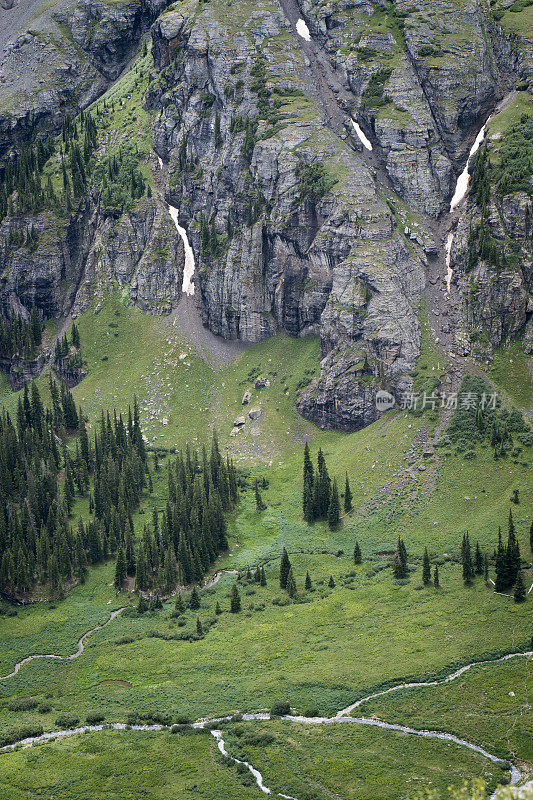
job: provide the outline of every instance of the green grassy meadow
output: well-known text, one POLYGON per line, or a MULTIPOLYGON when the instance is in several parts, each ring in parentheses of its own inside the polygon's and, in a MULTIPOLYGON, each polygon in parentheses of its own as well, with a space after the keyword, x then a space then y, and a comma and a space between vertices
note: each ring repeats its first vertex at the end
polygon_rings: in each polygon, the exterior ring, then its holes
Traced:
MULTIPOLYGON (((153 507, 162 509, 166 500, 166 463, 176 448, 206 444, 216 428, 222 451, 234 458, 247 484, 228 524, 230 547, 216 567, 240 571, 241 614, 229 614, 229 593, 236 576, 225 573, 214 587, 203 591, 199 616, 207 635, 198 642, 181 638, 195 630, 197 613, 187 610, 180 621, 171 616, 174 601, 141 616, 129 610, 86 639, 84 654, 72 661, 40 660, 27 663, 16 676, 0 683, 0 731, 32 723, 54 731, 59 715, 69 713, 84 723, 87 713, 98 711, 109 721, 125 721, 137 714, 185 715, 191 719, 270 708, 274 701, 288 701, 296 712, 331 715, 373 689, 403 680, 446 675, 455 664, 527 647, 531 638, 531 595, 523 605, 496 594, 479 578, 468 588, 462 584, 459 551, 464 531, 490 554, 496 545, 498 524, 505 530, 513 490, 518 488, 521 502, 512 508, 528 587, 533 580, 529 547, 531 448, 524 447, 519 457, 494 460, 491 447, 478 445, 475 459, 466 460, 452 448, 440 448, 406 479, 403 470, 418 461, 438 415, 390 412, 365 430, 350 434, 322 431, 298 416, 294 408, 297 391, 318 370, 319 341, 280 335, 242 351, 231 363, 215 369, 202 359, 168 319, 146 315, 131 307, 122 293, 109 295, 98 313, 87 311, 78 321, 88 375, 73 391, 94 426, 104 408, 125 411, 137 394, 145 437, 160 453, 160 469, 153 473, 153 493, 146 493, 133 523, 139 534, 153 507), (325 523, 305 524, 301 512, 303 442, 308 440, 313 460, 321 446, 331 474, 343 490, 345 473, 349 474, 355 508, 333 532, 325 523), (406 540, 411 571, 407 585, 394 583, 389 558, 399 534, 406 540), (298 585, 298 600, 293 603, 279 587, 279 559, 282 546, 288 549, 298 585), (440 571, 441 589, 422 586, 421 561, 425 546, 440 571), (248 420, 237 436, 230 435, 235 417, 257 406, 263 413, 259 421, 248 420), (262 493, 267 509, 257 512, 252 488, 255 477, 268 481, 262 493), (246 580, 245 570, 264 563, 267 587, 246 580), (36 700, 24 711, 9 710, 16 696, 36 700), (363 565, 354 566, 352 555, 356 537, 363 552, 363 565), (269 388, 254 389, 258 374, 269 378, 269 388), (307 570, 313 580, 313 591, 303 589, 307 570), (248 388, 253 400, 244 408, 240 401, 248 388), (217 601, 224 613, 215 615, 217 601)), ((418 786, 425 765, 426 784, 438 788, 480 775, 491 783, 500 779, 500 770, 462 749, 377 730, 357 730, 341 725, 318 729, 290 728, 274 722, 275 742, 265 747, 248 746, 246 753, 275 785, 299 798, 325 797, 345 787, 345 797, 401 797, 418 786), (357 766, 349 757, 355 747, 361 756, 357 766)), ((36 753, 35 784, 12 783, 23 799, 39 784, 42 797, 89 798, 97 785, 101 797, 176 797, 257 796, 257 787, 244 786, 235 769, 218 764, 210 739, 106 732, 1 756, 0 787, 36 753), (129 776, 114 790, 103 778, 112 771, 129 776), (130 795, 135 785, 152 786, 146 795, 130 795)), ((82 633, 107 620, 111 610, 136 600, 112 587, 114 563, 92 568, 85 584, 74 588, 54 607, 44 602, 0 618, 0 673, 6 675, 21 658, 36 653, 72 654, 82 633)), ((507 755, 502 728, 491 735, 489 724, 475 725, 476 714, 452 721, 454 704, 466 702, 453 683, 394 710, 395 695, 374 713, 421 727, 445 728, 507 755)), ((490 680, 512 685, 514 664, 483 669, 478 690, 490 691, 490 680)), ((532 719, 524 707, 519 723, 513 728, 517 751, 524 760, 532 758, 523 741, 532 719)), ((423 381, 439 366, 439 352, 428 347, 419 373, 423 381)), ((510 382, 508 358, 496 362, 499 383, 510 382)), ((87 499, 78 499, 72 521, 87 514, 87 499)), ((13 412, 18 397, 6 390, 5 403, 13 412)), ((46 401, 47 376, 38 381, 46 401)))

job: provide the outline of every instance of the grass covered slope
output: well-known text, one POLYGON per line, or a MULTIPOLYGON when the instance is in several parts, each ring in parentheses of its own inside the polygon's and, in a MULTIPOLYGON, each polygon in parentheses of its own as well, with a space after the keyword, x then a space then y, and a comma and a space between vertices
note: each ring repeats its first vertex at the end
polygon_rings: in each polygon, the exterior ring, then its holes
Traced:
POLYGON ((15 800, 28 800, 37 796, 46 800, 127 800, 175 800, 179 798, 193 797, 199 800, 217 800, 221 797, 230 797, 235 800, 251 800, 257 796, 257 789, 243 785, 236 772, 225 767, 215 756, 216 743, 209 734, 182 737, 164 733, 143 733, 108 731, 43 745, 3 756, 0 768, 0 793, 15 800))

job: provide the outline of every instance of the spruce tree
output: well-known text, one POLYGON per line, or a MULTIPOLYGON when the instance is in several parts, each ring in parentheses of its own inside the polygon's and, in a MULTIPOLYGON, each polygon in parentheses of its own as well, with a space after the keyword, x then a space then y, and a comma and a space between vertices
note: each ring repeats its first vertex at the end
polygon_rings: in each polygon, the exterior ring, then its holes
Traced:
POLYGON ((122 588, 124 581, 126 577, 126 562, 124 552, 122 545, 121 545, 118 551, 115 570, 115 575, 114 582, 115 588, 120 590, 122 588))
POLYGON ((348 475, 346 471, 345 487, 344 502, 344 509, 348 514, 352 509, 352 500, 353 498, 349 483, 348 475))
POLYGON ((256 583, 260 583, 261 579, 261 567, 258 565, 254 573, 254 580, 256 583))
POLYGON ((285 547, 283 547, 281 559, 280 570, 280 588, 285 589, 286 587, 288 575, 291 568, 291 563, 289 559, 287 551, 285 547))
POLYGON ((198 592, 196 586, 194 586, 189 599, 189 608, 192 610, 198 610, 200 607, 200 600, 198 592))
POLYGON ((508 587, 509 583, 508 579, 507 560, 505 549, 502 542, 501 530, 499 527, 498 536, 498 543, 495 560, 495 579, 494 592, 502 592, 508 587))
POLYGON ((256 511, 260 512, 266 509, 267 507, 263 500, 259 490, 258 480, 256 478, 254 486, 254 490, 256 507, 256 511))
POLYGON ((434 583, 434 587, 437 588, 440 586, 438 565, 435 565, 433 581, 434 583))
POLYGON ((143 595, 141 594, 140 593, 137 608, 137 613, 141 615, 145 613, 146 612, 148 607, 145 599, 143 595))
POLYGON ((328 583, 328 587, 331 588, 335 588, 335 582, 333 576, 330 575, 330 577, 328 583))
POLYGON ((476 547, 474 561, 475 567, 475 575, 482 575, 484 570, 484 563, 483 556, 480 549, 479 542, 476 542, 476 547))
POLYGON ((222 614, 222 609, 219 602, 217 601, 215 609, 216 616, 222 614))
POLYGON ((355 563, 357 565, 362 563, 362 557, 361 550, 359 545, 358 540, 356 540, 353 557, 354 561, 354 565, 355 563))
POLYGON ((313 522, 314 518, 314 499, 313 494, 314 470, 310 456, 308 443, 306 441, 304 449, 303 483, 303 515, 305 520, 309 523, 313 522))
POLYGON ((517 604, 526 600, 526 588, 523 579, 522 574, 519 570, 516 580, 514 591, 514 600, 517 604))
POLYGON ((422 579, 424 584, 427 585, 431 582, 431 570, 428 552, 426 547, 424 551, 423 560, 423 570, 422 579))
POLYGON ((297 593, 297 588, 296 583, 293 572, 292 567, 291 567, 288 574, 287 578, 286 589, 288 594, 290 598, 294 598, 297 593))
POLYGON ((231 613, 236 613, 240 612, 241 608, 241 600, 239 592, 235 582, 232 587, 230 599, 230 609, 231 613))
POLYGON ((197 635, 201 637, 204 633, 202 624, 199 617, 197 615, 196 627, 197 635))
POLYGON ((463 537, 461 552, 462 568, 462 574, 465 585, 469 585, 472 581, 474 574, 472 563, 471 550, 468 533, 468 531, 463 537))
POLYGON ((261 574, 260 585, 264 588, 267 584, 264 567, 262 567, 261 570, 261 574))
POLYGON ((185 609, 185 608, 181 592, 179 592, 176 598, 175 605, 175 611, 180 615, 184 613, 185 609))
POLYGON ((401 580, 406 578, 408 576, 407 559, 407 554, 405 545, 401 537, 399 537, 397 543, 393 564, 393 572, 394 578, 401 580))
POLYGON ((485 552, 483 560, 484 564, 484 580, 487 585, 488 585, 489 581, 489 561, 488 556, 485 552))
POLYGON ((340 521, 340 508, 339 497, 336 479, 334 478, 330 498, 330 502, 328 510, 328 522, 331 529, 337 527, 340 521))
POLYGON ((306 573, 305 584, 305 588, 308 592, 309 591, 313 588, 312 586, 312 582, 308 570, 306 573))

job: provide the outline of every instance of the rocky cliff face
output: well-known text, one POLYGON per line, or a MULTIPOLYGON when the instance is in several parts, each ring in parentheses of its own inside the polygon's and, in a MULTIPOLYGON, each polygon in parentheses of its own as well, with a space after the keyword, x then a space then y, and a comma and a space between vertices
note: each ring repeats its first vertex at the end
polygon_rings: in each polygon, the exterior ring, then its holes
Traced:
POLYGON ((253 32, 253 41, 231 29, 241 20, 224 20, 212 5, 197 16, 195 7, 180 6, 180 11, 164 14, 154 29, 154 58, 161 71, 161 84, 150 94, 150 105, 159 110, 154 137, 158 153, 169 162, 170 198, 179 208, 195 252, 205 322, 215 333, 254 342, 282 329, 294 335, 321 334, 323 359, 321 379, 309 387, 298 403, 301 411, 321 425, 354 429, 378 416, 373 399, 381 375, 397 395, 409 385, 408 375, 418 355, 419 335, 416 305, 425 280, 421 260, 408 249, 361 153, 361 145, 350 131, 349 118, 339 137, 327 86, 321 96, 309 90, 315 78, 282 11, 274 6, 253 12, 247 23, 253 32), (324 192, 318 182, 307 195, 303 187, 311 166, 320 165, 332 187, 324 192), (369 367, 363 383, 360 379, 365 357, 369 367))
POLYGON ((102 213, 98 205, 89 199, 81 203, 78 210, 61 218, 50 212, 31 217, 11 218, 0 225, 0 239, 8 237, 8 229, 26 231, 32 225, 37 235, 37 246, 20 245, 0 252, 0 288, 1 312, 6 316, 29 309, 35 305, 46 319, 63 318, 73 311, 76 316, 93 302, 99 302, 105 293, 117 285, 122 289, 127 288, 133 301, 143 310, 159 313, 169 312, 180 298, 183 275, 183 243, 176 235, 166 207, 159 197, 143 198, 132 210, 118 216, 102 213))
MULTIPOLYGON (((473 200, 449 217, 449 202, 475 136, 499 99, 515 85, 527 86, 530 57, 524 38, 512 29, 512 10, 490 13, 482 0, 421 2, 402 0, 377 5, 367 0, 317 4, 308 0, 268 0, 257 7, 216 0, 201 5, 183 0, 159 16, 152 29, 153 65, 145 97, 153 149, 165 163, 163 194, 178 209, 195 254, 197 286, 204 322, 217 335, 254 342, 283 330, 295 336, 320 335, 322 352, 320 377, 300 393, 299 411, 322 426, 354 430, 377 418, 375 392, 384 387, 399 401, 412 385, 411 373, 420 354, 419 304, 430 272, 432 286, 445 280, 444 241, 449 225, 457 226, 451 254, 458 311, 454 348, 484 356, 506 336, 531 335, 527 293, 531 291, 530 193, 493 196, 487 226, 512 256, 496 269, 480 256, 473 267, 468 260, 469 238, 481 215, 473 200), (311 33, 309 39, 296 35, 295 24, 303 16, 311 33), (357 134, 352 121, 357 121, 372 144, 371 152, 357 134)), ((0 256, 2 310, 37 304, 48 317, 80 312, 115 282, 144 310, 166 312, 179 300, 184 250, 157 191, 122 214, 103 213, 97 192, 91 192, 70 216, 53 221, 45 215, 2 223, 4 239, 9 226, 35 227, 39 246, 0 256)), ((163 7, 163 0, 136 0, 123 6, 63 0, 46 24, 59 27, 69 54, 63 64, 74 64, 77 105, 82 105, 118 74, 143 30, 163 7)), ((0 153, 3 134, 36 126, 39 93, 16 112, 0 118, 0 153)), ((49 40, 29 32, 5 57, 14 59, 17 47, 32 65, 48 57, 49 40)), ((73 99, 66 90, 68 69, 41 106, 51 118, 73 99)), ((109 135, 101 153, 115 145, 109 135)))
POLYGON ((76 114, 104 91, 138 50, 141 38, 168 0, 127 0, 121 4, 108 3, 103 0, 57 0, 43 5, 39 0, 14 0, 4 7, 0 40, 0 158, 14 145, 33 139, 37 133, 58 125, 65 113, 76 114))

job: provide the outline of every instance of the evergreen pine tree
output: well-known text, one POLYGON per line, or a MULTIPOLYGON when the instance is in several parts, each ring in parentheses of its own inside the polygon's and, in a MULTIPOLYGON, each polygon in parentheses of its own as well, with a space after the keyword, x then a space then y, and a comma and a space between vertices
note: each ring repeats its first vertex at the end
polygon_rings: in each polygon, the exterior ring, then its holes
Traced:
POLYGON ((433 581, 434 583, 434 587, 437 588, 440 586, 439 575, 438 565, 435 565, 433 581))
POLYGON ((345 487, 344 502, 344 509, 348 514, 352 509, 352 500, 353 498, 349 483, 348 475, 346 471, 345 487))
POLYGON ((185 608, 181 592, 178 592, 175 603, 175 611, 180 615, 184 613, 185 609, 185 608))
POLYGON ((196 627, 197 635, 201 637, 204 633, 202 624, 199 617, 197 615, 197 618, 196 627))
POLYGON ((461 552, 462 568, 462 574, 465 585, 469 585, 472 581, 474 574, 474 572, 472 564, 471 549, 468 532, 463 537, 461 552))
POLYGON ((137 608, 137 613, 141 615, 145 613, 147 611, 148 607, 145 599, 143 595, 141 594, 140 593, 137 608))
POLYGON ((340 521, 340 508, 339 497, 336 479, 334 478, 330 498, 330 502, 328 510, 328 522, 331 529, 337 527, 340 521))
POLYGON ((198 592, 196 586, 194 586, 189 599, 189 608, 192 610, 198 610, 200 607, 200 600, 198 592))
POLYGON ((294 598, 297 593, 297 588, 296 583, 293 572, 292 567, 291 567, 288 574, 287 578, 286 589, 289 597, 294 598))
POLYGON ((261 567, 258 565, 254 573, 254 580, 256 583, 260 583, 261 579, 261 567))
POLYGON ((305 584, 305 588, 308 592, 309 591, 313 588, 312 586, 312 582, 308 570, 306 573, 305 584))
POLYGON ((329 588, 334 588, 336 584, 335 583, 333 576, 330 576, 328 583, 329 588))
POLYGON ((480 549, 479 542, 476 542, 476 547, 474 561, 475 567, 474 567, 476 575, 482 575, 484 570, 484 563, 483 556, 480 549))
POLYGON ((267 584, 264 567, 262 567, 261 570, 261 574, 260 585, 264 588, 267 584))
POLYGON ((313 490, 314 472, 313 465, 310 456, 308 443, 306 441, 304 449, 303 483, 303 515, 305 520, 310 524, 314 519, 314 494, 313 490))
POLYGON ((255 480, 254 488, 256 507, 256 511, 260 512, 266 509, 266 505, 262 499, 262 497, 260 493, 259 488, 258 479, 255 480))
POLYGON ((404 579, 408 576, 407 559, 407 552, 403 540, 399 536, 397 543, 393 565, 393 574, 396 579, 404 579))
POLYGON ((423 570, 422 579, 424 584, 427 585, 431 582, 431 570, 428 552, 426 547, 424 551, 423 560, 423 570))
POLYGON ((526 588, 523 579, 522 574, 519 570, 517 577, 514 590, 514 599, 517 604, 526 600, 526 588))
POLYGON ((217 601, 215 609, 215 613, 219 616, 222 612, 222 610, 219 602, 217 601))
POLYGON ((115 571, 115 575, 114 582, 115 588, 120 590, 122 588, 124 581, 126 577, 126 562, 123 548, 124 547, 120 546, 117 556, 115 571))
POLYGON ((280 570, 280 587, 284 589, 286 588, 287 580, 289 572, 291 568, 291 563, 289 559, 288 554, 285 547, 283 547, 281 559, 280 570))
POLYGON ((354 564, 358 565, 362 563, 362 557, 361 550, 357 539, 356 541, 354 551, 353 560, 354 558, 354 564))
POLYGON ((241 608, 241 600, 239 592, 235 582, 232 587, 230 601, 230 609, 231 613, 236 613, 240 612, 241 608))

